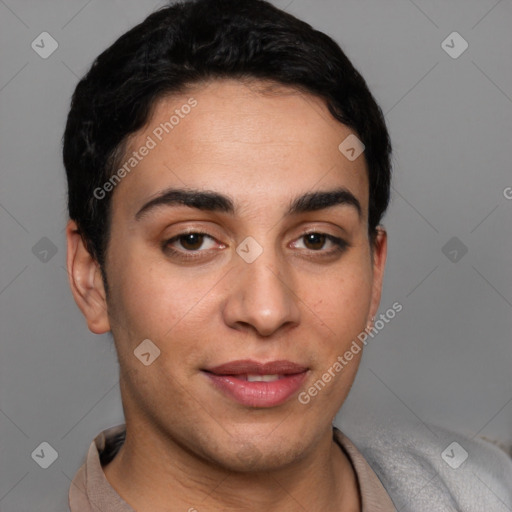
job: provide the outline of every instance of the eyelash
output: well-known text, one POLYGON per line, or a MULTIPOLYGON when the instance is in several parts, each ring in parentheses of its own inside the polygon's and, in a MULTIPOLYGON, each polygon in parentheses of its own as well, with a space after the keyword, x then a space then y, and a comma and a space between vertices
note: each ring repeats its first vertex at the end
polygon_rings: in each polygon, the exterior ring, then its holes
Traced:
MULTIPOLYGON (((207 252, 207 250, 187 250, 181 251, 170 247, 171 244, 177 241, 181 238, 188 235, 199 235, 204 236, 216 241, 215 237, 205 232, 197 231, 190 231, 181 233, 163 242, 163 251, 173 256, 177 256, 185 260, 191 261, 202 257, 201 253, 207 252)), ((329 251, 309 249, 308 252, 315 253, 320 253, 319 256, 331 256, 343 253, 350 245, 342 239, 329 234, 318 231, 309 231, 302 234, 297 240, 313 234, 325 236, 326 240, 331 242, 335 247, 329 251)))

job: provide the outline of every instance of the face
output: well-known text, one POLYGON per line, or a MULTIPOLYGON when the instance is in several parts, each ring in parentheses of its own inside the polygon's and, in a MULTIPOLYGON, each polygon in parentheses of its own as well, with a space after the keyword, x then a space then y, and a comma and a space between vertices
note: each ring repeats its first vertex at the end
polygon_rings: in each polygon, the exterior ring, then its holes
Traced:
MULTIPOLYGON (((112 331, 119 357, 123 403, 127 422, 166 437, 200 458, 234 470, 272 469, 306 456, 330 427, 352 384, 361 356, 360 350, 339 370, 335 364, 351 347, 378 307, 386 247, 385 232, 380 232, 372 254, 368 233, 368 178, 363 155, 350 162, 337 147, 352 131, 332 118, 322 100, 286 88, 263 92, 261 83, 244 84, 226 79, 197 87, 185 95, 158 101, 146 127, 132 137, 125 162, 137 151, 137 162, 115 187, 112 199, 112 230, 107 254, 106 271, 110 291, 104 310, 89 307, 77 298, 93 332, 112 331), (143 340, 152 340, 137 350, 152 354, 155 346, 160 352, 157 358, 145 355, 146 365, 134 354, 143 340)), ((102 288, 100 279, 94 279, 96 289, 102 288)), ((98 301, 105 300, 100 289, 98 301)))

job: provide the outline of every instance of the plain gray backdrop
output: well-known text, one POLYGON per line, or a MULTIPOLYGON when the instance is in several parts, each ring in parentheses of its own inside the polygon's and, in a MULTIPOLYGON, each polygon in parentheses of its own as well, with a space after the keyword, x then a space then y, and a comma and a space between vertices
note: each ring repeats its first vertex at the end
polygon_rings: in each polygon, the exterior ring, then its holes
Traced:
MULTIPOLYGON (((384 312, 397 300, 404 308, 368 344, 356 382, 336 422, 357 441, 357 426, 347 419, 390 415, 423 424, 440 425, 473 437, 484 437, 512 445, 512 161, 512 0, 274 0, 275 4, 329 34, 338 42, 365 78, 385 114, 394 147, 394 180, 391 205, 383 222, 389 233, 389 255, 380 312, 384 312)), ((66 181, 61 156, 61 139, 72 93, 78 81, 101 50, 163 3, 146 0, 50 0, 44 1, 0 0, 0 225, 1 229, 0 306, 1 316, 0 399, 0 512, 67 511, 67 491, 92 439, 104 428, 123 422, 116 355, 109 337, 92 335, 71 296, 65 266, 66 181), (51 466, 43 470, 34 456, 49 443, 59 456, 51 466)))

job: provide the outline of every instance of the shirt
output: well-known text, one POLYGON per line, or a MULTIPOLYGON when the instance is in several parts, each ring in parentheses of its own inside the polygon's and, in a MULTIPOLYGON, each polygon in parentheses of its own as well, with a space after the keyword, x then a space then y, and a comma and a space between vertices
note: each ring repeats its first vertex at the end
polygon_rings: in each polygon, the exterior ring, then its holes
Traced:
MULTIPOLYGON (((76 473, 69 490, 69 504, 71 512, 135 512, 133 508, 123 500, 106 479, 102 466, 108 463, 115 455, 124 441, 125 425, 121 424, 107 429, 96 436, 89 448, 85 462, 76 473)), ((395 508, 389 496, 377 476, 356 447, 339 429, 333 426, 333 437, 335 441, 342 449, 353 467, 359 487, 363 512, 395 512, 395 508)))

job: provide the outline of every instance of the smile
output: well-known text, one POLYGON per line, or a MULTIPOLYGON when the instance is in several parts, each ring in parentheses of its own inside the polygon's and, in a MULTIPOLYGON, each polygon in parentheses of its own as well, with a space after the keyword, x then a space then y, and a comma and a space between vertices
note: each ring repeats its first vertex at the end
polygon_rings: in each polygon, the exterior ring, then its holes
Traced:
POLYGON ((299 391, 308 373, 308 368, 289 361, 277 361, 269 363, 260 363, 247 360, 242 360, 224 364, 207 370, 203 370, 204 374, 215 389, 236 402, 249 407, 268 408, 281 405, 299 391))

